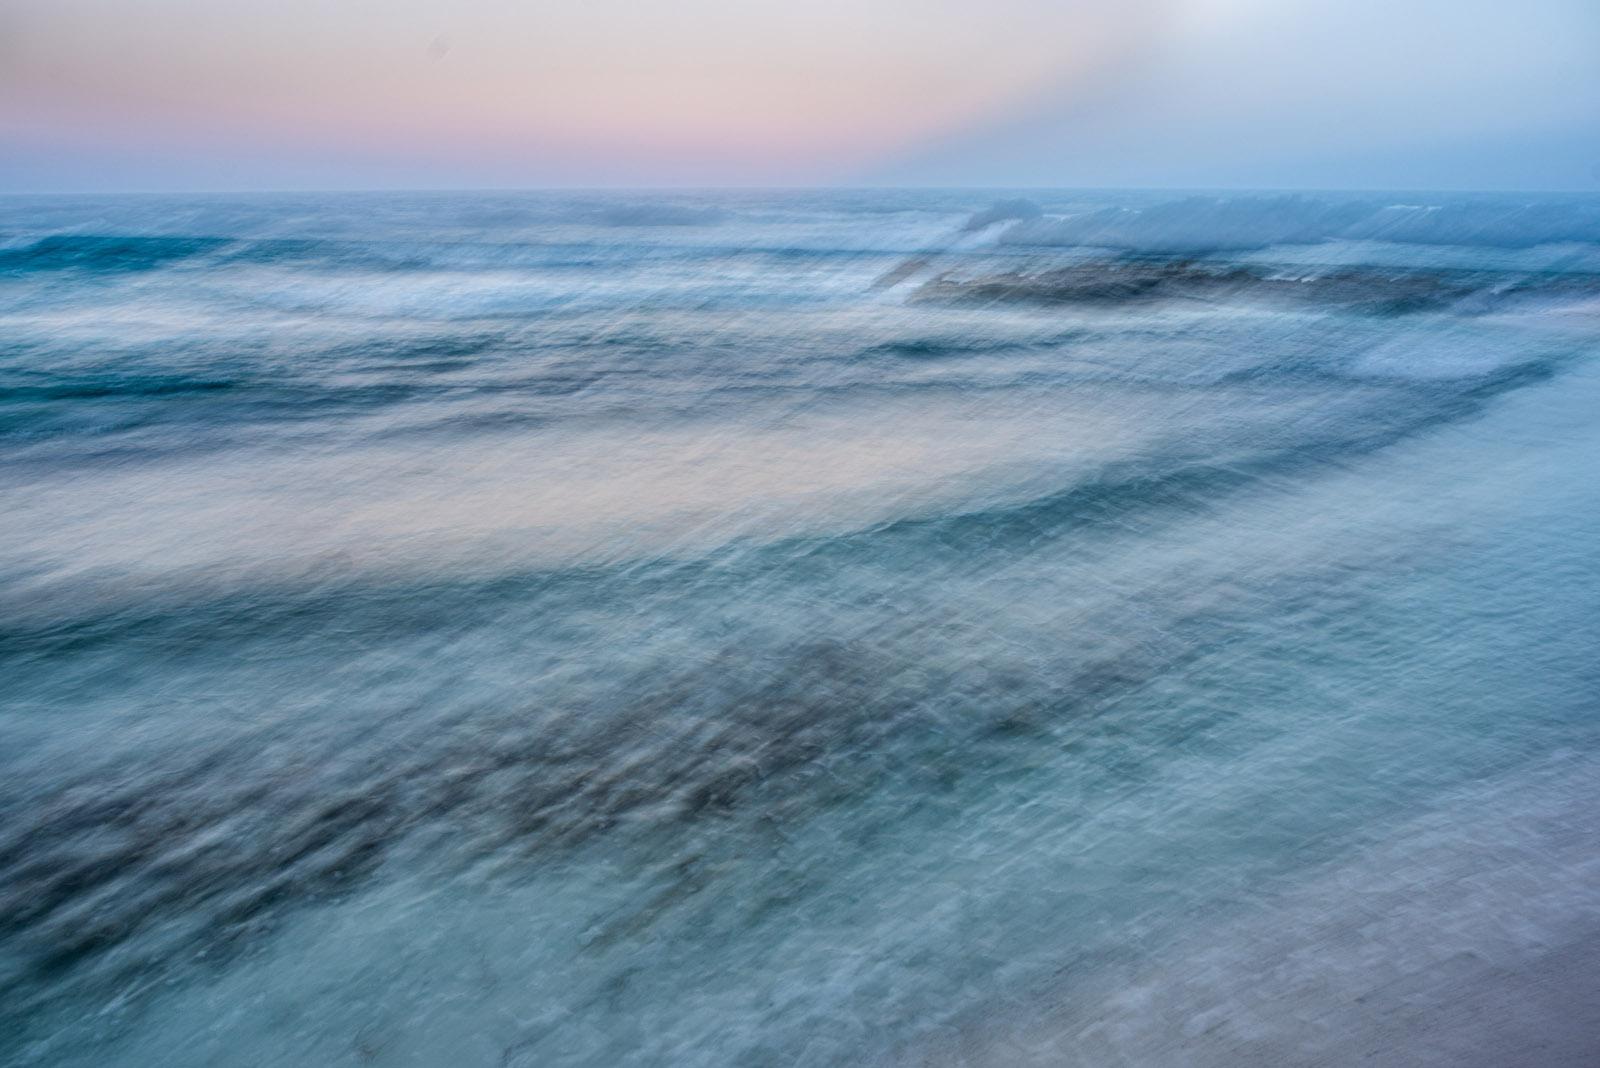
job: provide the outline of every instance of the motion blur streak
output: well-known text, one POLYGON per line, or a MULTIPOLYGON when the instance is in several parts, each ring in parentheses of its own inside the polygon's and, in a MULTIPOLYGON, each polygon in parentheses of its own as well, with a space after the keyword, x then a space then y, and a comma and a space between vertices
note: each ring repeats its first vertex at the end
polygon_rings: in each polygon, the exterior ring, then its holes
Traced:
MULTIPOLYGON (((7 199, 0 202, 0 678, 0 1062, 51 1065, 728 1065, 1161 1063, 1170 1019, 1278 1065, 1297 1043, 1258 986, 1271 967, 1313 1016, 1320 971, 1291 950, 1308 925, 1374 923, 1352 901, 1382 901, 1382 967, 1355 967, 1332 941, 1320 957, 1374 1013, 1444 960, 1511 973, 1600 933, 1600 880, 1594 879, 1600 618, 1600 203, 1591 197, 1026 194, 875 192, 636 195, 426 194, 7 199)), ((1436 1035, 1405 1063, 1464 1063, 1436 1035)), ((1335 1064, 1350 1019, 1316 1032, 1335 1064)))

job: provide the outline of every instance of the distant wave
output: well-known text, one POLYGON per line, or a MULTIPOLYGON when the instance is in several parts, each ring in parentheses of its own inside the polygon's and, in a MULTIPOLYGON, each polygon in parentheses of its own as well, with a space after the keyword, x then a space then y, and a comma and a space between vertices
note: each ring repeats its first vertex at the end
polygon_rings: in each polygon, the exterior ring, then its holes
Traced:
POLYGON ((1043 214, 1042 209, 1032 201, 1024 199, 1000 200, 989 208, 973 214, 962 227, 964 232, 975 232, 1001 222, 1039 219, 1043 214))
POLYGON ((606 225, 623 227, 646 226, 705 226, 720 223, 729 217, 728 211, 715 207, 661 203, 639 203, 610 205, 597 210, 593 218, 606 225))
POLYGON ((981 337, 966 337, 955 335, 943 337, 928 336, 891 340, 872 345, 861 351, 862 355, 870 357, 887 356, 915 360, 921 360, 1012 352, 1063 344, 1081 336, 1083 332, 1065 332, 1040 341, 997 339, 981 337))
MULTIPOLYGON (((375 277, 412 272, 507 272, 629 270, 651 264, 702 265, 708 256, 802 264, 806 262, 846 264, 863 254, 858 250, 779 244, 750 248, 737 245, 679 248, 669 241, 653 243, 637 234, 588 242, 573 242, 563 230, 530 235, 476 236, 470 240, 389 240, 255 236, 241 237, 107 233, 0 239, 0 278, 62 273, 118 275, 172 268, 201 269, 261 266, 292 270, 366 272, 375 277)), ((587 212, 572 221, 591 232, 712 227, 719 212, 621 208, 587 212)))
POLYGON ((35 384, 7 384, 0 381, 0 403, 42 400, 82 400, 123 397, 169 397, 184 394, 223 392, 237 388, 241 383, 218 377, 142 376, 109 374, 75 379, 46 381, 35 384))
POLYGON ((1584 274, 1512 274, 1469 270, 1357 268, 1289 273, 1273 268, 1242 264, 1177 259, 1169 260, 1102 260, 1028 272, 1015 270, 971 276, 943 275, 920 285, 914 299, 954 301, 1024 301, 1061 304, 1118 304, 1172 300, 1220 300, 1229 298, 1283 301, 1383 314, 1439 310, 1467 305, 1466 310, 1486 310, 1527 298, 1584 298, 1600 296, 1600 276, 1584 274))
POLYGON ((231 239, 210 237, 95 234, 61 234, 47 236, 27 243, 0 248, 0 274, 17 274, 35 271, 90 269, 101 271, 133 271, 146 270, 213 252, 232 243, 231 239))
POLYGON ((1564 242, 1600 243, 1600 199, 1580 198, 1518 202, 1503 199, 1426 204, 1398 204, 1391 201, 1332 199, 1288 195, 1276 197, 1194 197, 1142 207, 1111 206, 1065 216, 1048 216, 1017 221, 1000 235, 1000 243, 1012 245, 1094 247, 1143 252, 1198 252, 1254 250, 1282 244, 1306 244, 1338 239, 1515 249, 1564 242))

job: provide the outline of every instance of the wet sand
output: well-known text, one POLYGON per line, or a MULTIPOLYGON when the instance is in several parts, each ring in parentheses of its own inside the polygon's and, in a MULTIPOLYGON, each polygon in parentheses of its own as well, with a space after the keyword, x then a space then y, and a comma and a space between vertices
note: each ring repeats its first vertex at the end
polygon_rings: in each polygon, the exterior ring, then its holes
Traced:
POLYGON ((1091 977, 1063 974, 1059 988, 1032 1004, 1013 1003, 981 1020, 967 1021, 908 1058, 908 1063, 929 1066, 1210 1066, 1240 1068, 1366 1064, 1474 1068, 1564 1068, 1600 1063, 1600 763, 1569 759, 1456 797, 1381 844, 1311 876, 1261 910, 1196 934, 1164 954, 1160 969, 1103 968, 1091 977))

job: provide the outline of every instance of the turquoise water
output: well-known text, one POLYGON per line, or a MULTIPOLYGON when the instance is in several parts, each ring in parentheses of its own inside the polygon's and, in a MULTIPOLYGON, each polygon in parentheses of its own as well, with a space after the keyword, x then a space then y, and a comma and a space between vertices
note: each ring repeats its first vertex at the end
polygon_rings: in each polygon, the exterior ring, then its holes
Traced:
MULTIPOLYGON (((1593 198, 1044 195, 989 211, 993 193, 437 195, 0 200, 0 655, 6 681, 0 745, 0 1055, 24 1064, 891 1064, 982 1017, 1028 1018, 1043 990, 1059 1001, 1112 966, 1157 966, 1213 924, 1258 912, 1331 865, 1369 854, 1420 817, 1447 821, 1596 753, 1600 623, 1600 210, 1593 198)), ((1563 914, 1600 917, 1600 899, 1576 895, 1563 914)))

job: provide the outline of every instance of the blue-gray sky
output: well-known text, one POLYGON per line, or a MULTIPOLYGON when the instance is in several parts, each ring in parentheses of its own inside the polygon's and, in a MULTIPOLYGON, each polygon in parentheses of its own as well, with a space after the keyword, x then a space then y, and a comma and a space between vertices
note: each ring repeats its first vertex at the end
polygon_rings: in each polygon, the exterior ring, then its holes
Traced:
POLYGON ((848 184, 1334 188, 1600 189, 1600 4, 1593 0, 969 0, 685 0, 671 5, 625 0, 276 0, 10 0, 0 11, 0 190, 54 190, 848 184))

